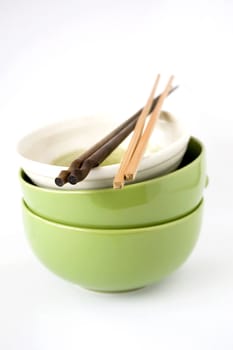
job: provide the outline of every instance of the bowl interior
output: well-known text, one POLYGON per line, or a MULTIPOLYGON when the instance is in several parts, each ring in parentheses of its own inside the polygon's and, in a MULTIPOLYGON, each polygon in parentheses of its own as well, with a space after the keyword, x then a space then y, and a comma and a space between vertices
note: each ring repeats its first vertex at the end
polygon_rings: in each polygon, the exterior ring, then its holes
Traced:
MULTIPOLYGON (((90 147, 96 142, 112 130, 115 125, 113 120, 100 119, 99 117, 86 117, 52 125, 38 130, 28 135, 19 142, 18 149, 19 154, 24 157, 31 160, 49 165, 55 165, 54 163, 55 159, 67 153, 74 152, 76 151, 76 154, 90 147)), ((180 122, 173 116, 170 113, 162 111, 151 139, 151 152, 158 151, 180 139, 186 133, 180 122)), ((129 136, 123 143, 123 148, 126 148, 129 140, 129 136)), ((66 167, 68 165, 66 164, 60 166, 66 167)))
MULTIPOLYGON (((192 166, 194 161, 198 161, 198 160, 202 153, 204 149, 204 147, 200 140, 196 139, 195 137, 191 137, 188 143, 188 145, 183 157, 177 169, 170 173, 157 177, 153 179, 149 179, 139 183, 132 183, 126 186, 125 185, 125 189, 132 188, 136 188, 149 183, 160 181, 162 179, 166 180, 166 178, 171 176, 175 176, 176 172, 177 172, 184 168, 188 166, 192 166)), ((73 191, 66 190, 63 194, 71 192, 74 194, 75 192, 79 193, 80 191, 83 195, 85 194, 109 192, 116 191, 111 188, 105 188, 101 189, 97 189, 81 190, 77 189, 73 191)), ((20 175, 19 173, 20 178, 26 183, 30 185, 36 186, 32 179, 27 175, 23 169, 20 169, 20 175)), ((60 188, 52 189, 40 187, 37 186, 39 191, 48 192, 60 192, 61 190, 60 188)))
MULTIPOLYGON (((48 127, 38 130, 28 135, 21 140, 18 145, 18 150, 20 165, 38 185, 49 187, 55 187, 54 180, 61 170, 67 169, 68 164, 62 165, 55 162, 63 162, 67 156, 69 159, 69 163, 80 154, 98 141, 104 136, 113 130, 114 122, 89 117, 52 125, 48 127)), ((164 173, 174 169, 178 165, 188 143, 189 135, 181 123, 173 116, 169 113, 163 111, 158 121, 155 129, 152 135, 146 152, 139 166, 137 179, 140 180, 164 173)), ((118 169, 121 158, 130 138, 130 135, 119 147, 116 153, 111 155, 113 164, 102 166, 92 169, 86 179, 77 185, 78 188, 110 187, 112 184, 112 180, 118 169), (103 183, 107 179, 111 179, 110 183, 103 183)), ((74 189, 77 187, 67 184, 62 189, 74 189)))

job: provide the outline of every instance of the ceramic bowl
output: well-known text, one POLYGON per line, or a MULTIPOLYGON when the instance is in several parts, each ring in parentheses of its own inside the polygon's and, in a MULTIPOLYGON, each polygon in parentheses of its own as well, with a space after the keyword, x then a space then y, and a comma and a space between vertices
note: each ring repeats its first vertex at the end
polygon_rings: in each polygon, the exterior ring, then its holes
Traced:
MULTIPOLYGON (((63 170, 67 169, 67 166, 60 166, 52 164, 59 158, 64 158, 77 150, 86 150, 115 128, 119 123, 110 118, 107 119, 98 117, 85 117, 70 121, 54 124, 38 130, 24 137, 18 144, 19 163, 29 177, 39 186, 47 188, 58 188, 54 181, 62 169, 63 170)), ((180 121, 168 112, 162 112, 155 129, 150 139, 150 143, 144 157, 140 163, 135 181, 140 181, 167 173, 177 168, 185 152, 190 135, 189 135, 180 121)), ((112 165, 100 166, 92 169, 86 179, 74 185, 67 183, 60 190, 90 189, 112 187, 113 179, 119 167, 119 164, 110 164, 112 165)), ((126 148, 130 137, 128 137, 121 145, 122 150, 126 148)), ((76 158, 76 154, 72 159, 76 158)))
POLYGON ((152 225, 169 221, 184 215, 192 210, 200 201, 203 195, 203 190, 206 183, 206 172, 205 151, 201 142, 193 138, 190 141, 181 165, 179 169, 171 173, 157 178, 126 186, 120 190, 108 189, 65 191, 41 188, 31 183, 30 180, 22 170, 20 173, 20 180, 24 198, 28 206, 36 213, 51 220, 66 224, 81 226, 110 228, 133 227, 152 225))
POLYGON ((174 221, 160 225, 146 227, 125 229, 103 229, 85 228, 62 225, 45 219, 35 214, 23 202, 23 215, 26 234, 32 249, 41 262, 51 271, 67 280, 89 289, 108 292, 126 291, 144 287, 160 280, 178 268, 188 258, 194 247, 200 231, 201 224, 203 203, 201 202, 190 214, 174 221))

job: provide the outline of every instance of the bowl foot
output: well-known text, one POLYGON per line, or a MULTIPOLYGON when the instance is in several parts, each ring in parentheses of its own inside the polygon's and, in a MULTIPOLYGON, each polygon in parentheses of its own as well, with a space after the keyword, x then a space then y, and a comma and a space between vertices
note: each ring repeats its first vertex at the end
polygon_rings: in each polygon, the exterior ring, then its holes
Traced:
POLYGON ((147 286, 141 286, 143 287, 138 287, 130 289, 116 290, 117 291, 111 290, 101 290, 89 288, 85 288, 88 290, 93 292, 102 293, 108 293, 112 294, 119 293, 126 293, 133 292, 144 288, 147 286))

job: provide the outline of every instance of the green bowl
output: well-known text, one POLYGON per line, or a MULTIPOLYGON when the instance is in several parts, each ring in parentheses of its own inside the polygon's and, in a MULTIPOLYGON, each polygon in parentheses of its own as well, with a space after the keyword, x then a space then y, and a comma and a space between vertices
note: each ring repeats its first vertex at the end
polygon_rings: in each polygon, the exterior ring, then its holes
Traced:
POLYGON ((141 227, 158 224, 179 218, 193 210, 201 200, 206 182, 206 175, 205 152, 203 145, 196 139, 192 138, 189 143, 187 150, 179 169, 168 174, 160 177, 138 183, 125 186, 122 190, 111 189, 83 190, 58 190, 42 188, 32 184, 30 180, 21 169, 20 178, 24 199, 28 206, 37 214, 53 221, 75 226, 111 228, 141 227))
POLYGON ((185 261, 192 251, 198 238, 201 225, 203 202, 189 214, 177 220, 165 224, 147 227, 124 229, 99 229, 75 227, 61 224, 47 220, 33 213, 23 201, 23 213, 25 229, 28 239, 35 254, 45 266, 56 274, 72 282, 89 289, 110 292, 125 291, 140 288, 160 280, 176 269, 185 261))
POLYGON ((196 139, 192 138, 189 143, 188 148, 179 169, 169 174, 157 178, 126 186, 121 190, 108 189, 69 191, 64 191, 51 189, 47 189, 34 185, 23 171, 20 172, 20 180, 25 202, 37 214, 50 220, 59 222, 68 225, 90 227, 115 228, 147 226, 158 224, 179 218, 193 210, 201 200, 206 182, 206 174, 205 151, 201 142, 196 139))

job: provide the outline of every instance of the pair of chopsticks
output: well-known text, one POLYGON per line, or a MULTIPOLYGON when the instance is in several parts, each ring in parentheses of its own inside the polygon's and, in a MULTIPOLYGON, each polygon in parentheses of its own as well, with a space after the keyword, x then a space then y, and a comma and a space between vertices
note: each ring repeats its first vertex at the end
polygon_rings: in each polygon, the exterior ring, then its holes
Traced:
MULTIPOLYGON (((151 114, 157 107, 162 96, 160 95, 154 99, 151 92, 150 99, 150 104, 141 109, 111 132, 89 149, 86 151, 71 163, 67 170, 62 170, 59 174, 55 179, 56 185, 61 187, 68 182, 73 185, 85 179, 87 175, 88 175, 92 168, 96 167, 102 163, 119 145, 134 129, 140 117, 143 113, 144 118, 151 114)), ((167 94, 163 99, 169 94, 173 92, 177 87, 171 88, 169 84, 169 89, 167 94)), ((155 91, 157 85, 154 86, 152 91, 156 92, 155 91)), ((139 124, 142 124, 141 120, 139 124)))
POLYGON ((149 120, 145 128, 145 124, 146 118, 151 108, 153 102, 153 98, 158 85, 160 78, 158 74, 149 97, 147 102, 140 115, 137 121, 132 138, 120 164, 119 169, 115 177, 113 183, 113 188, 118 189, 123 188, 125 180, 132 180, 135 178, 140 161, 145 151, 151 135, 161 110, 163 102, 169 93, 171 86, 172 82, 174 78, 173 76, 170 77, 166 86, 163 92, 159 97, 156 105, 152 112, 149 120))

